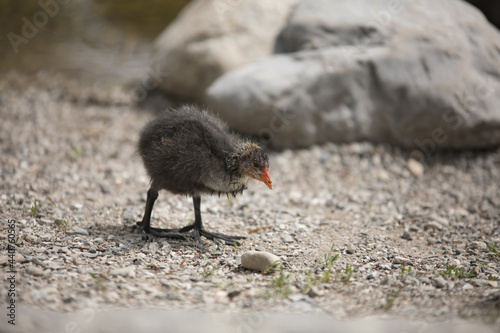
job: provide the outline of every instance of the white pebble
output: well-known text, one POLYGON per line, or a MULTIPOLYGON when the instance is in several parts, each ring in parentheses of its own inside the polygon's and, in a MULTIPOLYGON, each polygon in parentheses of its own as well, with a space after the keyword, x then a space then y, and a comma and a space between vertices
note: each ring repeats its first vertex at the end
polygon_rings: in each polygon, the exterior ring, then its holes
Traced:
POLYGON ((410 172, 416 177, 420 177, 423 175, 424 171, 424 167, 421 163, 414 159, 410 158, 407 162, 407 166, 410 172))
POLYGON ((249 251, 244 253, 241 257, 241 263, 243 267, 254 270, 262 271, 262 272, 272 268, 279 259, 277 256, 268 252, 258 251, 249 251))

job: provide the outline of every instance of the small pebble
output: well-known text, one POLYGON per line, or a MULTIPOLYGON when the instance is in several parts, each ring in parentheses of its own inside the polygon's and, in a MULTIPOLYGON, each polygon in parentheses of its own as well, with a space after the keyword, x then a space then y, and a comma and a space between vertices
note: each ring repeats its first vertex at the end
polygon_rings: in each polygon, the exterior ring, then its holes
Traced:
POLYGON ((437 222, 443 226, 449 226, 449 221, 445 218, 439 216, 435 216, 434 219, 437 222))
POLYGON ((78 211, 82 209, 83 208, 83 204, 79 203, 73 203, 70 207, 70 209, 74 211, 78 211))
POLYGON ((314 286, 310 286, 309 290, 308 291, 307 295, 312 298, 317 297, 323 296, 323 292, 319 291, 319 289, 314 286))
POLYGON ((158 244, 155 242, 153 242, 149 244, 149 247, 148 247, 151 252, 151 253, 155 254, 158 249, 158 244))
POLYGON ((420 177, 423 175, 424 171, 424 166, 418 161, 414 159, 410 158, 407 162, 407 166, 410 172, 416 177, 420 177))
POLYGON ((433 221, 429 221, 424 225, 424 229, 427 230, 442 230, 443 228, 443 227, 439 222, 433 221))
POLYGON ((54 221, 50 219, 44 218, 42 218, 37 221, 41 224, 52 224, 54 221))
POLYGON ((227 293, 227 297, 232 300, 232 299, 241 294, 242 290, 235 290, 227 293))
POLYGON ((110 188, 107 184, 101 182, 100 184, 99 182, 99 185, 100 189, 103 194, 107 194, 111 193, 111 189, 110 188))
POLYGON ((25 239, 27 241, 32 243, 36 243, 38 239, 38 237, 34 235, 30 234, 26 236, 25 239))
POLYGON ((471 242, 470 247, 472 249, 476 249, 482 251, 486 251, 488 248, 485 242, 481 241, 473 241, 475 242, 471 242))
POLYGON ((264 272, 273 267, 280 259, 275 255, 267 252, 259 251, 249 251, 244 253, 241 257, 241 263, 244 268, 250 269, 259 271, 264 272))
POLYGON ((109 274, 113 276, 128 276, 132 277, 135 276, 135 267, 133 266, 130 266, 126 267, 118 268, 110 270, 109 274))
POLYGON ((131 247, 125 244, 120 243, 119 246, 118 252, 119 251, 127 251, 127 252, 131 250, 131 247))
POLYGON ((347 254, 353 254, 357 251, 356 250, 355 246, 351 243, 350 242, 347 246, 346 251, 347 254))
POLYGON ((78 235, 89 236, 89 234, 87 230, 80 228, 74 228, 70 230, 68 230, 65 232, 69 235, 78 235))
POLYGON ((411 234, 407 231, 405 231, 400 237, 403 239, 410 241, 414 239, 412 237, 411 234))
POLYGON ((123 213, 123 218, 125 221, 132 222, 136 220, 136 216, 134 210, 126 208, 123 213))
POLYGON ((165 255, 169 254, 170 253, 172 248, 170 244, 170 243, 166 242, 168 241, 164 241, 161 243, 162 247, 161 250, 163 251, 165 255))
POLYGON ((140 258, 135 258, 134 260, 133 258, 133 263, 136 265, 143 265, 145 264, 144 260, 143 260, 140 258))
POLYGON ((26 268, 26 272, 30 274, 35 276, 39 276, 43 275, 44 272, 43 269, 37 266, 29 266, 26 268))
POLYGON ((469 283, 465 283, 462 287, 463 290, 472 290, 474 289, 473 285, 469 283))
POLYGON ((294 240, 291 235, 287 234, 283 234, 282 237, 282 238, 285 243, 293 243, 294 241, 294 240))
POLYGON ((376 271, 374 271, 370 273, 366 278, 369 280, 375 280, 380 276, 380 272, 376 271))
POLYGON ((62 253, 67 254, 69 251, 70 250, 66 247, 62 247, 58 249, 57 252, 58 253, 62 253))
POLYGON ((399 256, 398 256, 394 257, 394 258, 392 262, 394 264, 405 264, 409 262, 409 259, 399 256))
POLYGON ((41 266, 42 268, 46 268, 46 264, 40 260, 41 259, 34 257, 36 258, 34 258, 30 261, 35 265, 41 266))
POLYGON ((480 287, 484 287, 489 285, 488 280, 478 279, 473 279, 470 281, 473 286, 480 287))
POLYGON ((301 294, 293 294, 287 297, 293 302, 298 302, 304 299, 304 296, 301 294))
POLYGON ((443 288, 445 287, 447 283, 445 279, 441 276, 433 279, 433 283, 436 288, 443 288))

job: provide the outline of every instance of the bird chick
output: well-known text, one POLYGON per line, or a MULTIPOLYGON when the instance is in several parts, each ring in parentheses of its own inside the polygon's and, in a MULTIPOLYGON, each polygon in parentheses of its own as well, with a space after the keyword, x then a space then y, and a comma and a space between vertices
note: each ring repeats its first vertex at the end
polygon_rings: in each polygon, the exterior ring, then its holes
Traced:
POLYGON ((245 140, 230 132, 225 124, 210 114, 193 106, 184 106, 177 110, 171 110, 147 124, 140 135, 137 150, 151 179, 151 185, 148 191, 145 212, 142 221, 138 223, 148 235, 162 237, 186 239, 186 232, 191 231, 191 237, 202 243, 201 236, 211 239, 221 239, 227 244, 239 244, 236 240, 246 238, 239 236, 230 236, 206 231, 203 227, 200 210, 201 194, 231 194, 235 196, 246 190, 248 179, 254 179, 262 182, 272 190, 273 186, 269 173, 269 159, 263 149, 253 142, 245 140), (194 224, 178 229, 163 229, 151 227, 151 212, 160 190, 166 190, 172 193, 192 196, 195 214, 194 224))

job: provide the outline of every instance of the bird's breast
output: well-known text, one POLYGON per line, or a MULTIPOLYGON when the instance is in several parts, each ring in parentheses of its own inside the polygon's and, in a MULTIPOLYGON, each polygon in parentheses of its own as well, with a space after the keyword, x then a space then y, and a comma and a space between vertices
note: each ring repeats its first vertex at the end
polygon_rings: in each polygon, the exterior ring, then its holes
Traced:
POLYGON ((212 173, 208 173, 208 174, 204 181, 204 185, 215 192, 220 193, 227 193, 240 192, 246 188, 246 184, 249 178, 246 176, 235 179, 225 174, 222 178, 220 175, 216 175, 212 173))

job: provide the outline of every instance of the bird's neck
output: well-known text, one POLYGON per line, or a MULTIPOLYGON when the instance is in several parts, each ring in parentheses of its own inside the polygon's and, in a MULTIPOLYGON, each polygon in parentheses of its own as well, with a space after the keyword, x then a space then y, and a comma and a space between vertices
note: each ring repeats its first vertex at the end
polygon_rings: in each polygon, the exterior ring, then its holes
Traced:
POLYGON ((242 165, 244 160, 250 158, 253 151, 259 146, 254 143, 250 142, 244 142, 239 145, 233 153, 229 157, 227 163, 228 170, 232 177, 239 180, 240 179, 246 181, 249 177, 245 175, 247 170, 243 170, 242 165))

